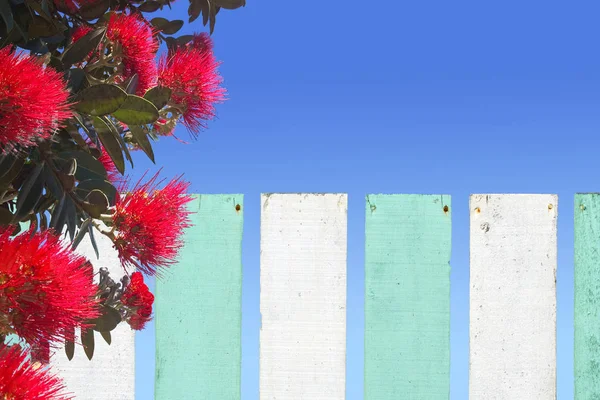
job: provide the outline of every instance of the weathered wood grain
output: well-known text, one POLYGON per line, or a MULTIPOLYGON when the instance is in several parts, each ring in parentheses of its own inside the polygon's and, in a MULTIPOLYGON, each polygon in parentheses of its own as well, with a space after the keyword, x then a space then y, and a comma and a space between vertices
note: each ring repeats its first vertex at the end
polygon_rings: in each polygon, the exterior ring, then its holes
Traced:
POLYGON ((345 395, 346 299, 347 198, 346 194, 271 194, 262 196, 261 233, 261 282, 260 305, 262 324, 260 335, 260 398, 264 400, 343 400, 345 395))
POLYGON ((470 262, 470 374, 469 391, 471 400, 507 399, 556 400, 556 279, 557 257, 557 195, 472 195, 470 202, 470 262))
POLYGON ((451 232, 451 196, 429 195, 368 195, 366 203, 365 303, 365 399, 372 400, 405 399, 448 399, 450 388, 450 276, 451 232))

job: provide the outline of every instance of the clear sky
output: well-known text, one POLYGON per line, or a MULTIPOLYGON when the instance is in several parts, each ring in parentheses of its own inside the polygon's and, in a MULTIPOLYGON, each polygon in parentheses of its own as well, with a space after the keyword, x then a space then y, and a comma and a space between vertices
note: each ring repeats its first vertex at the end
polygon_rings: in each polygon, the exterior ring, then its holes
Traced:
MULTIPOLYGON (((218 108, 219 117, 195 143, 184 145, 174 140, 161 140, 155 147, 156 158, 166 177, 184 173, 195 193, 243 193, 245 197, 242 400, 258 400, 259 298, 259 229, 261 192, 345 192, 349 194, 347 344, 347 400, 363 399, 364 196, 369 193, 431 193, 452 195, 453 211, 451 277, 451 400, 468 399, 469 235, 468 201, 470 193, 555 193, 559 195, 558 284, 558 400, 573 398, 573 193, 600 190, 600 52, 599 4, 591 2, 506 1, 493 3, 469 1, 358 1, 294 2, 267 0, 249 0, 246 8, 219 13, 214 38, 230 100, 218 108)), ((137 399, 152 399, 154 358, 154 325, 137 336, 137 399)), ((187 18, 187 2, 176 0, 174 15, 182 20, 187 18)), ((150 166, 141 153, 137 158, 136 175, 150 166)), ((198 21, 181 32, 204 29, 198 21)), ((181 128, 178 135, 187 140, 187 133, 181 128)))

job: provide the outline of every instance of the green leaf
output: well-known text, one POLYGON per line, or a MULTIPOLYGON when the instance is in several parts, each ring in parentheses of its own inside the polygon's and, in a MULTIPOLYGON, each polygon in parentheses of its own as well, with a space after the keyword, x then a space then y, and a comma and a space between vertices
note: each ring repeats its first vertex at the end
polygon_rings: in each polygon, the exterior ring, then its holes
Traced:
POLYGON ((107 174, 101 162, 99 161, 90 154, 86 152, 77 150, 79 151, 71 151, 59 153, 57 157, 64 162, 73 159, 77 160, 77 169, 75 172, 75 178, 80 181, 90 179, 99 179, 104 180, 107 178, 107 174))
POLYGON ((0 15, 4 21, 6 26, 6 32, 10 32, 14 26, 13 17, 12 11, 10 5, 9 0, 0 0, 0 15))
POLYGON ((99 258, 99 252, 98 248, 94 235, 94 229, 92 225, 89 225, 88 228, 90 240, 91 243, 97 258, 98 260, 99 258))
POLYGON ((111 339, 111 334, 108 330, 108 332, 100 332, 101 335, 108 345, 111 345, 112 337, 111 339))
POLYGON ((67 81, 68 89, 73 93, 77 93, 82 86, 85 80, 85 73, 82 69, 76 68, 66 70, 64 76, 67 81))
POLYGON ((243 0, 211 0, 213 4, 219 7, 221 7, 225 9, 232 9, 230 10, 236 9, 240 7, 244 7, 247 1, 243 0))
POLYGON ((178 45, 183 46, 193 40, 194 36, 192 35, 182 35, 176 39, 178 45))
POLYGON ((70 240, 73 241, 75 236, 76 229, 77 223, 77 209, 74 203, 69 198, 65 205, 65 210, 64 210, 67 229, 69 236, 70 240))
POLYGON ((115 329, 122 319, 120 313, 112 307, 106 306, 102 306, 102 315, 98 318, 92 321, 94 325, 94 330, 101 332, 109 332, 115 329))
POLYGON ((118 140, 115 136, 115 134, 105 121, 95 116, 94 121, 94 126, 103 147, 106 151, 113 161, 118 171, 122 174, 124 174, 125 166, 122 150, 118 140))
POLYGON ((60 186, 56 178, 49 165, 45 165, 43 173, 45 186, 46 188, 55 199, 60 199, 64 193, 60 186))
POLYGON ((44 163, 42 162, 34 167, 34 168, 30 173, 23 185, 19 191, 16 208, 15 218, 20 219, 30 213, 42 196, 44 179, 41 173, 44 167, 44 163))
POLYGON ((116 85, 104 84, 98 84, 85 89, 79 93, 76 97, 77 104, 75 105, 75 109, 82 113, 94 116, 99 116, 109 114, 119 109, 123 103, 127 100, 128 96, 126 92, 116 85))
POLYGON ((93 218, 100 218, 101 214, 107 210, 109 206, 109 202, 107 197, 101 190, 95 189, 90 191, 86 197, 85 200, 80 203, 81 207, 93 218))
POLYGON ((129 128, 132 134, 134 139, 140 147, 153 163, 155 163, 154 153, 149 140, 145 129, 139 126, 131 125, 129 128))
POLYGON ((88 232, 88 227, 91 223, 91 218, 87 218, 81 225, 77 234, 73 240, 72 243, 72 250, 75 250, 80 243, 88 232))
POLYGON ((9 168, 7 172, 0 176, 0 189, 5 189, 9 187, 17 177, 20 173, 23 168, 25 161, 23 158, 17 158, 14 162, 9 168))
POLYGON ((170 21, 164 18, 156 17, 149 22, 156 28, 164 33, 168 35, 172 35, 176 33, 183 27, 184 21, 180 20, 176 20, 170 21))
POLYGON ((71 200, 67 199, 67 194, 63 194, 59 202, 55 206, 51 214, 51 219, 49 227, 53 229, 57 232, 62 232, 62 229, 65 223, 66 218, 64 210, 66 202, 71 200))
POLYGON ((205 16, 206 20, 203 24, 206 25, 207 20, 210 8, 210 4, 208 0, 190 0, 190 4, 188 10, 189 21, 190 23, 194 21, 199 17, 201 13, 205 16))
POLYGON ((13 215, 8 209, 4 207, 0 207, 0 226, 3 226, 10 225, 12 221, 14 216, 13 215))
MULTIPOLYGON (((74 355, 75 345, 73 340, 71 340, 65 339, 65 352, 67 356, 68 360, 72 360, 74 355)), ((74 338, 74 336, 75 332, 74 333, 74 327, 73 330, 72 334, 74 338)))
POLYGON ((103 192, 106 196, 109 202, 110 206, 116 205, 115 204, 117 196, 117 190, 109 181, 97 179, 91 179, 89 180, 81 181, 76 188, 76 192, 80 197, 84 198, 88 195, 91 190, 97 189, 103 192))
POLYGON ((102 28, 96 29, 89 32, 67 48, 64 52, 61 59, 65 67, 68 67, 74 64, 82 61, 91 53, 96 49, 102 40, 107 29, 103 27, 102 28))
POLYGON ((94 339, 94 331, 91 329, 82 329, 81 335, 81 339, 84 349, 85 353, 89 360, 92 360, 93 357, 95 344, 94 339))
POLYGON ((138 74, 133 74, 125 83, 125 89, 126 93, 131 94, 135 94, 138 85, 139 79, 138 74))
POLYGON ((108 9, 110 5, 110 0, 99 0, 90 3, 86 6, 81 7, 78 12, 81 17, 88 21, 96 19, 102 17, 108 9))
POLYGON ((161 6, 159 2, 151 0, 144 2, 138 8, 139 11, 146 12, 153 12, 158 10, 161 6))
POLYGON ((149 101, 155 106, 157 110, 161 110, 168 102, 171 96, 172 92, 170 88, 163 86, 157 86, 150 89, 145 93, 144 98, 149 101))
POLYGON ((128 125, 140 125, 154 123, 159 117, 157 107, 150 101, 138 96, 133 95, 129 95, 118 110, 114 111, 112 114, 116 119, 128 125))

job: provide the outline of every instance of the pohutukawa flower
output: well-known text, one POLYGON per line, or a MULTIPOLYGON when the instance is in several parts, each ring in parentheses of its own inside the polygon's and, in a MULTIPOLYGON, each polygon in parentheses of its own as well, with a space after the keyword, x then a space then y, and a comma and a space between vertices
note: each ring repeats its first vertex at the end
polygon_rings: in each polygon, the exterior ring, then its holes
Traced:
MULTIPOLYGON (((122 68, 115 83, 120 83, 137 74, 138 80, 136 91, 137 95, 142 95, 151 87, 156 86, 157 70, 155 57, 159 47, 159 43, 154 36, 153 28, 145 21, 135 15, 115 14, 108 20, 106 36, 111 43, 110 48, 116 58, 122 60, 122 68)), ((73 31, 72 38, 73 43, 92 30, 87 26, 80 26, 73 31)))
POLYGON ((149 290, 148 286, 144 283, 143 276, 140 272, 134 272, 131 276, 131 282, 126 288, 120 300, 124 306, 128 308, 130 311, 126 320, 133 330, 142 330, 151 319, 152 311, 152 307, 154 300, 154 296, 149 290))
POLYGON ((131 191, 121 196, 117 201, 112 220, 115 231, 114 245, 118 252, 121 261, 126 270, 130 266, 136 267, 141 271, 149 275, 160 273, 159 269, 167 267, 174 263, 179 250, 183 244, 182 235, 184 229, 190 226, 189 214, 186 205, 192 198, 186 193, 190 184, 177 178, 170 181, 162 189, 158 189, 159 182, 157 174, 146 183, 140 185, 139 181, 131 191))
POLYGON ((53 375, 46 369, 40 368, 28 359, 28 355, 26 351, 18 345, 14 345, 10 346, 0 343, 0 399, 8 399, 47 400, 51 399, 58 400, 66 400, 74 398, 66 394, 64 384, 59 378, 53 375))
POLYGON ((64 339, 66 331, 72 331, 76 325, 85 325, 86 320, 96 318, 99 314, 96 297, 97 287, 92 280, 92 268, 85 258, 73 253, 68 245, 60 240, 52 230, 33 233, 29 232, 10 238, 10 230, 0 234, 0 334, 16 334, 32 345, 43 346, 48 342, 64 339))
POLYGON ((54 131, 61 126, 63 121, 69 118, 72 114, 68 102, 69 93, 65 82, 60 74, 50 67, 46 68, 33 57, 13 54, 7 47, 0 49, 0 113, 0 152, 13 151, 19 146, 27 147, 35 144, 39 138, 49 138, 54 131))
POLYGON ((185 47, 177 49, 174 53, 167 55, 160 59, 158 70, 158 84, 170 88, 172 93, 169 105, 179 110, 184 124, 193 135, 206 126, 206 121, 213 119, 215 115, 215 104, 225 101, 226 90, 220 86, 223 82, 218 70, 220 63, 216 60, 212 48, 212 41, 206 33, 194 36, 194 40, 185 47))

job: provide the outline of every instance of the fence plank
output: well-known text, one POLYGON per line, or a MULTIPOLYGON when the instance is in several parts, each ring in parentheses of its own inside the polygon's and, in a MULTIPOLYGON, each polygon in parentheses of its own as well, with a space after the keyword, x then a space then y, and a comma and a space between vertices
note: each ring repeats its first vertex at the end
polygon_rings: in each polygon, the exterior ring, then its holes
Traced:
POLYGON ((529 399, 556 399, 556 335, 557 195, 472 195, 470 201, 471 219, 470 227, 471 249, 470 304, 470 399, 529 399))
POLYGON ((429 195, 368 195, 366 205, 365 299, 365 400, 406 399, 448 399, 450 387, 450 262, 451 244, 451 196, 429 195))
POLYGON ((574 325, 574 342, 575 400, 591 399, 600 398, 600 287, 598 283, 600 276, 600 194, 575 194, 574 225, 574 282, 575 286, 574 325))
POLYGON ((271 194, 262 196, 261 235, 261 281, 260 304, 262 323, 260 334, 260 398, 266 400, 276 399, 341 400, 345 399, 346 292, 347 209, 347 194, 271 194))
POLYGON ((199 195, 188 206, 195 213, 191 217, 194 224, 185 234, 185 243, 178 264, 171 268, 171 274, 156 283, 156 358, 155 399, 160 400, 184 399, 191 400, 224 399, 233 400, 241 398, 241 287, 242 279, 241 246, 243 227, 243 195, 199 195))
MULTIPOLYGON (((95 332, 95 345, 93 359, 88 360, 81 345, 76 345, 73 359, 69 361, 63 348, 58 349, 51 357, 50 366, 59 376, 63 378, 68 392, 74 394, 76 399, 97 400, 104 400, 108 398, 123 400, 133 400, 135 396, 135 331, 131 329, 127 323, 121 323, 111 334, 111 346, 106 343, 99 333, 95 332)), ((92 263, 96 272, 101 267, 107 267, 112 279, 118 281, 125 274, 111 240, 95 231, 95 237, 101 258, 97 258, 88 235, 77 248, 77 252, 87 257, 92 263)), ((77 341, 79 341, 79 331, 77 331, 77 341)))

